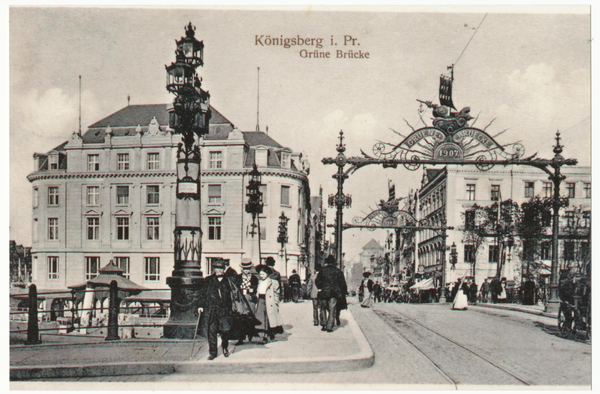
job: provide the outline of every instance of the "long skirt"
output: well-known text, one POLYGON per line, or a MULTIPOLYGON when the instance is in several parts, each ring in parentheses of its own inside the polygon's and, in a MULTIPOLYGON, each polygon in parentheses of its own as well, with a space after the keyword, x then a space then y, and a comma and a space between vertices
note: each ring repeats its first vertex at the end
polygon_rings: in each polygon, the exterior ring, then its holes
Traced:
POLYGON ((265 332, 272 335, 279 333, 283 333, 283 327, 281 326, 272 327, 269 322, 266 305, 266 300, 264 295, 259 295, 255 316, 261 324, 255 326, 255 330, 259 332, 265 332))
POLYGON ((456 295, 452 306, 452 309, 459 310, 466 310, 468 306, 468 299, 467 295, 462 291, 464 290, 459 290, 456 295))
POLYGON ((371 307, 373 304, 373 295, 366 287, 363 291, 363 301, 361 305, 362 306, 367 307, 371 307))

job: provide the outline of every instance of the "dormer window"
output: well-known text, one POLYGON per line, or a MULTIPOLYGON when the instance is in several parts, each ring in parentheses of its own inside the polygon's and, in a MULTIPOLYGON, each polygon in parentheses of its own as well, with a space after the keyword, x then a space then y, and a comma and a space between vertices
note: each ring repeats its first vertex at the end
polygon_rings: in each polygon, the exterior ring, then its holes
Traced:
POLYGON ((291 165, 290 154, 289 152, 282 152, 281 155, 281 164, 282 168, 290 168, 291 165))
POLYGON ((57 170, 59 165, 59 159, 57 154, 53 154, 48 157, 49 162, 49 169, 52 170, 57 170))
POLYGON ((267 161, 268 153, 267 149, 257 149, 255 152, 256 165, 260 167, 266 167, 267 165, 267 161))

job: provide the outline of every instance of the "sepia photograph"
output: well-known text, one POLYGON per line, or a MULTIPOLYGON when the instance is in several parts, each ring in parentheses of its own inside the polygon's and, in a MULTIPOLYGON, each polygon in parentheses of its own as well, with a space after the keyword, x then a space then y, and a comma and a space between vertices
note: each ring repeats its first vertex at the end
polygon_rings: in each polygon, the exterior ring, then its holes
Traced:
POLYGON ((9 385, 12 390, 439 390, 592 389, 591 204, 592 15, 590 6, 211 6, 14 6, 7 7, 9 246, 9 385))

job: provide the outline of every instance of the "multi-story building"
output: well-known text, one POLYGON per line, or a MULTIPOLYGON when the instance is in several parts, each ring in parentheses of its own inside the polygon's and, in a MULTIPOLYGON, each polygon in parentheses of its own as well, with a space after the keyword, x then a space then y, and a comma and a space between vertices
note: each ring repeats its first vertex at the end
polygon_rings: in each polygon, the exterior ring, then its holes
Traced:
MULTIPOLYGON (((173 237, 175 222, 176 150, 182 138, 169 128, 167 104, 153 105, 130 105, 91 125, 84 134, 74 133, 69 140, 48 152, 34 154, 35 171, 28 176, 33 191, 33 281, 41 289, 64 289, 97 276, 99 268, 113 260, 130 280, 148 288, 164 288, 174 266, 173 237)), ((245 210, 248 174, 255 162, 262 174, 263 212, 260 216, 262 258, 273 256, 277 262, 276 267, 285 278, 293 268, 301 271, 300 256, 306 241, 306 227, 310 206, 310 193, 308 185, 308 162, 301 154, 279 144, 264 132, 242 132, 212 107, 209 132, 201 142, 202 166, 202 217, 203 245, 201 267, 204 274, 210 273, 212 263, 217 257, 229 260, 233 268, 238 268, 242 258, 258 256, 258 234, 252 235, 252 217, 245 210), (288 241, 285 253, 281 253, 277 238, 279 217, 283 213, 288 219, 288 241)))
POLYGON ((360 264, 363 268, 363 272, 368 271, 373 274, 379 263, 380 258, 384 257, 384 249, 375 239, 371 239, 368 243, 364 245, 360 254, 359 253, 360 264))
MULTIPOLYGON (((475 204, 481 207, 489 206, 500 201, 511 200, 520 205, 538 196, 542 198, 553 196, 553 186, 546 173, 533 167, 519 166, 496 166, 487 171, 481 171, 473 166, 449 166, 439 169, 425 169, 422 186, 419 192, 419 217, 428 219, 429 226, 452 226, 454 230, 448 230, 445 244, 442 232, 431 230, 421 230, 418 235, 418 265, 423 266, 423 271, 437 278, 441 278, 441 262, 445 260, 446 282, 450 282, 467 273, 474 274, 476 283, 481 284, 485 278, 496 276, 499 253, 498 239, 492 236, 486 238, 476 250, 465 236, 465 228, 472 219, 470 212, 475 204), (449 247, 455 244, 458 258, 455 267, 450 264, 449 247)), ((560 171, 567 177, 561 184, 560 195, 569 199, 569 206, 561 209, 559 245, 559 263, 561 269, 573 264, 579 260, 589 258, 589 234, 591 215, 591 191, 590 168, 563 166, 560 171)), ((534 255, 527 250, 532 249, 517 237, 507 250, 506 260, 501 274, 510 281, 520 282, 525 262, 533 259, 549 266, 551 259, 551 233, 547 231, 534 255)))

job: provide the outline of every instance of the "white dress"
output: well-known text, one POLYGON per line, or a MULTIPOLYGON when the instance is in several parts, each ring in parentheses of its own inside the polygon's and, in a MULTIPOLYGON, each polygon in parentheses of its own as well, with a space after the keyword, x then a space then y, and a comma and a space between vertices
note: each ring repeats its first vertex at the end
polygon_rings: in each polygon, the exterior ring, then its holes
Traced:
POLYGON ((466 310, 468 306, 468 300, 467 295, 463 292, 462 288, 461 290, 460 288, 456 294, 452 307, 453 310, 466 310))

